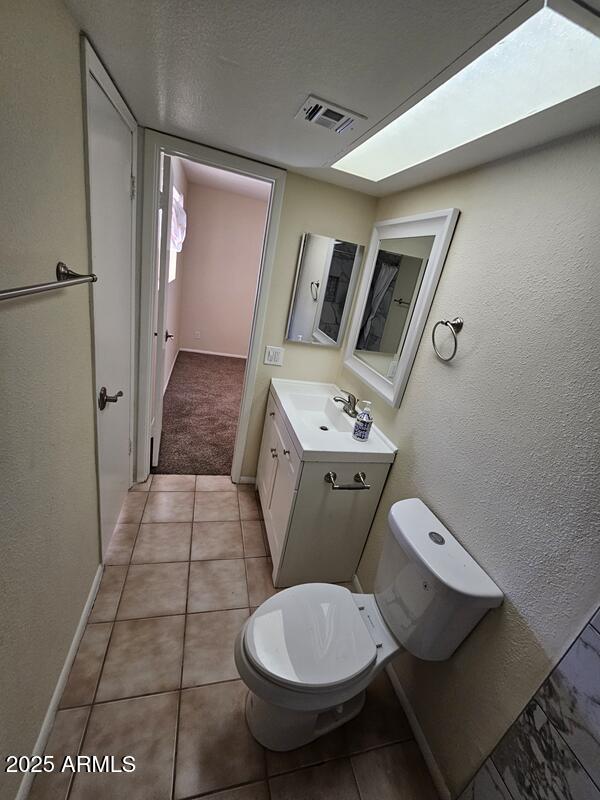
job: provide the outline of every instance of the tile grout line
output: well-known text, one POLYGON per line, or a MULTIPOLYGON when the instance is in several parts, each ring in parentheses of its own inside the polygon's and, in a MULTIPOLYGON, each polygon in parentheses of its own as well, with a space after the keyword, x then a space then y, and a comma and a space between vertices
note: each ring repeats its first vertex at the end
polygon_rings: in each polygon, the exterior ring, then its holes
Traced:
MULTIPOLYGON (((185 659, 185 649, 188 618, 188 611, 190 587, 191 569, 191 560, 193 540, 193 519, 192 522, 192 527, 190 536, 186 591, 184 625, 181 656, 181 662, 175 726, 175 732, 173 748, 173 763, 171 779, 171 800, 174 800, 175 796, 177 762, 179 735, 179 730, 181 715, 181 708, 183 685, 183 679, 185 659)), ((196 497, 196 493, 194 490, 194 499, 192 516, 194 516, 196 497)), ((193 486, 196 487, 196 479, 193 486)))
MULTIPOLYGON (((111 629, 102 660, 91 703, 89 712, 79 746, 77 755, 80 755, 82 747, 88 732, 93 710, 96 703, 96 699, 108 652, 112 639, 118 612, 121 602, 130 567, 131 561, 141 526, 141 521, 147 502, 149 493, 145 493, 146 497, 142 509, 137 531, 133 541, 129 560, 123 583, 120 591, 119 598, 113 619, 111 622, 111 629)), ((65 795, 65 800, 70 797, 73 787, 76 775, 72 774, 67 791, 65 795)), ((86 626, 90 623, 86 619, 86 626)), ((104 569, 108 566, 105 564, 104 569)))
POLYGON ((354 767, 353 761, 352 760, 352 756, 347 756, 356 789, 358 800, 363 800, 363 797, 354 767))
MULTIPOLYGON (((88 727, 92 709, 91 703, 88 707, 88 712, 83 730, 78 742, 77 749, 77 755, 81 754, 81 750, 85 736, 87 732, 88 727)), ((69 779, 64 797, 67 800, 70 794, 75 778, 76 773, 72 772, 69 777, 69 779)))
POLYGON ((600 787, 596 781, 588 771, 584 764, 583 764, 576 751, 571 747, 558 728, 553 722, 536 698, 534 696, 533 701, 544 715, 550 727, 558 736, 566 748, 572 755, 588 778, 593 786, 600 791, 600 787))
POLYGON ((239 500, 239 493, 240 492, 236 491, 236 500, 238 508, 239 519, 240 523, 240 529, 242 540, 242 549, 244 556, 244 571, 246 586, 246 597, 248 602, 248 606, 249 613, 252 606, 250 600, 250 591, 249 587, 247 566, 246 559, 246 548, 244 540, 242 520, 241 517, 241 510, 239 500))
MULTIPOLYGON (((245 564, 244 564, 246 575, 247 594, 249 606, 249 613, 251 614, 251 608, 253 607, 250 602, 250 591, 248 579, 246 549, 243 532, 243 522, 241 519, 241 508, 239 502, 239 490, 238 492, 238 504, 240 516, 240 526, 242 530, 242 539, 245 558, 245 564)), ((263 754, 264 772, 268 798, 271 800, 272 795, 269 777, 267 754, 267 750, 263 746, 262 750, 263 754)), ((246 703, 244 703, 244 715, 245 713, 246 703)), ((255 495, 255 500, 258 504, 258 499, 255 495)), ((261 529, 261 539, 262 537, 262 527, 261 529)))
POLYGON ((405 739, 394 739, 384 743, 371 746, 364 749, 353 751, 340 755, 333 756, 329 758, 323 758, 317 761, 287 769, 268 775, 269 779, 292 774, 299 771, 321 766, 345 759, 350 759, 369 753, 374 752, 398 745, 416 741, 413 737, 405 739))
MULTIPOLYGON (((250 608, 249 604, 248 605, 237 606, 225 608, 205 609, 201 611, 188 611, 187 614, 183 611, 174 613, 155 614, 150 614, 146 616, 121 618, 113 621, 117 622, 134 622, 143 620, 162 619, 170 617, 178 617, 202 614, 215 613, 228 611, 243 610, 250 608)), ((90 623, 91 625, 104 624, 110 623, 112 621, 110 620, 94 623, 90 623)), ((185 562, 177 562, 180 563, 187 563, 185 562)))
MULTIPOLYGON (((248 576, 246 552, 246 548, 243 530, 243 522, 241 518, 241 510, 238 491, 236 495, 238 506, 238 512, 240 516, 240 526, 242 538, 242 545, 244 556, 244 571, 246 583, 246 592, 248 604, 249 617, 252 613, 251 610, 252 606, 250 600, 250 589, 248 580, 248 576)), ((269 800, 271 800, 271 794, 269 782, 266 748, 262 747, 263 765, 266 787, 269 800)), ((247 695, 249 691, 248 687, 246 687, 247 692, 246 693, 244 703, 244 723, 247 725, 245 714, 247 695)))
MULTIPOLYGON (((260 556, 234 556, 215 558, 193 559, 182 559, 175 561, 158 561, 136 562, 131 562, 131 564, 119 564, 115 563, 111 564, 106 564, 105 566, 144 566, 155 566, 163 564, 178 564, 187 563, 190 561, 193 563, 198 562, 225 561, 268 558, 270 557, 266 555, 260 556)), ((235 522, 235 520, 229 520, 226 522, 235 522)), ((176 523, 179 524, 189 524, 187 523, 176 523)), ((157 523, 160 524, 168 524, 166 523, 157 523)))
POLYGON ((177 800, 200 800, 200 798, 209 798, 220 795, 223 793, 236 792, 238 789, 247 787, 259 783, 266 783, 270 799, 270 790, 268 786, 268 779, 260 780, 252 780, 239 783, 219 789, 212 789, 191 795, 187 795, 177 800))
MULTIPOLYGON (((161 695, 171 694, 180 691, 175 687, 174 689, 163 689, 156 691, 148 691, 138 694, 111 698, 104 700, 98 700, 94 702, 93 706, 99 706, 117 702, 161 695)), ((182 690, 203 688, 206 686, 213 686, 230 683, 238 682, 242 679, 238 678, 232 678, 216 681, 212 681, 205 684, 197 684, 187 687, 182 687, 182 690)), ((91 704, 84 705, 72 706, 62 710, 72 710, 91 707, 91 704)))

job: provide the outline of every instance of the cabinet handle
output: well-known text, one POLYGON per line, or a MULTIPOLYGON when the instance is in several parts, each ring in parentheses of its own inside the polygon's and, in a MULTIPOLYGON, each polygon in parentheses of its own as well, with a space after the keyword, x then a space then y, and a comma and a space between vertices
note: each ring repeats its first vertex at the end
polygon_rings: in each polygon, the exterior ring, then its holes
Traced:
POLYGON ((331 490, 346 490, 351 491, 368 490, 372 487, 366 483, 366 474, 363 472, 357 472, 354 477, 355 484, 336 484, 337 476, 336 472, 330 471, 324 475, 324 481, 331 484, 331 490))
POLYGON ((270 448, 271 454, 273 458, 276 458, 277 456, 277 449, 275 448, 270 448))

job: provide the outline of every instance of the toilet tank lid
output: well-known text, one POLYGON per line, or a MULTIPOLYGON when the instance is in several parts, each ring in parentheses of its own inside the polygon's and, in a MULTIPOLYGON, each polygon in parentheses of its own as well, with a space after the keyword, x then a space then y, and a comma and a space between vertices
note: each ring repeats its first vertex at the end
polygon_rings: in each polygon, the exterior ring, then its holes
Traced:
POLYGON ((481 599, 486 606, 495 607, 501 604, 504 596, 502 591, 425 504, 417 497, 396 502, 389 510, 388 522, 395 539, 408 556, 419 562, 443 584, 454 591, 467 596, 481 599))

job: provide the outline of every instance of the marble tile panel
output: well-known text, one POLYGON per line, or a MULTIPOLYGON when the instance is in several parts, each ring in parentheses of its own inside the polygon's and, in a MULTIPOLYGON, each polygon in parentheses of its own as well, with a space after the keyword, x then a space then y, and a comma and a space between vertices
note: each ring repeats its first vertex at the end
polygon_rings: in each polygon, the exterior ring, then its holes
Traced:
POLYGON ((492 756, 493 762, 514 800, 600 800, 600 791, 595 786, 587 773, 535 700, 531 702, 497 747, 492 756))
POLYGON ((589 624, 536 695, 536 699, 550 721, 598 786, 600 786, 600 634, 589 624))

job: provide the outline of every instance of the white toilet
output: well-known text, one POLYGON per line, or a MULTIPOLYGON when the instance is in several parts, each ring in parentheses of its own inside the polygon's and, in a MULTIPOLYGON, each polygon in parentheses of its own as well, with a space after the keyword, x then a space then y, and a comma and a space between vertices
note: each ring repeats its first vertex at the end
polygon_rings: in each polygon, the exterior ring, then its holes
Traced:
POLYGON ((374 594, 356 594, 334 584, 314 583, 287 588, 264 602, 247 621, 235 644, 235 661, 241 677, 250 690, 246 706, 247 722, 254 737, 270 750, 288 750, 306 744, 358 715, 365 701, 365 688, 392 657, 403 649, 424 660, 447 660, 489 608, 500 606, 504 594, 419 498, 395 502, 388 515, 389 530, 377 571, 374 594))

